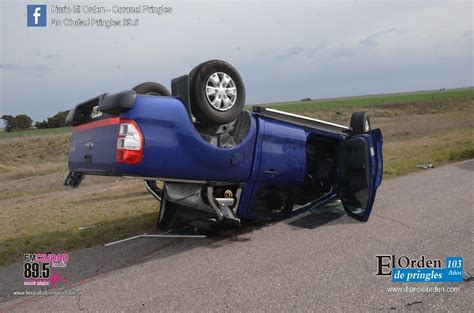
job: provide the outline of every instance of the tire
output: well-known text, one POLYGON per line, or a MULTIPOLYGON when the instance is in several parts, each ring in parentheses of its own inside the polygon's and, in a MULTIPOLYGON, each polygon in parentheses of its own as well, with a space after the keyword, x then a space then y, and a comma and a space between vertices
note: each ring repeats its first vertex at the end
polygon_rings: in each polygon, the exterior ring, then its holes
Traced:
POLYGON ((165 96, 171 96, 171 94, 167 88, 162 85, 158 83, 152 82, 146 82, 141 84, 140 84, 132 88, 137 94, 142 95, 146 95, 165 96))
POLYGON ((370 120, 368 114, 364 111, 359 111, 361 112, 356 112, 352 113, 350 124, 350 126, 352 129, 354 134, 359 134, 367 132, 371 130, 370 120))
POLYGON ((189 83, 191 106, 191 110, 197 121, 206 126, 212 126, 226 124, 236 119, 244 109, 245 99, 245 88, 241 76, 233 66, 226 62, 219 60, 211 60, 203 63, 195 67, 189 74, 189 83))

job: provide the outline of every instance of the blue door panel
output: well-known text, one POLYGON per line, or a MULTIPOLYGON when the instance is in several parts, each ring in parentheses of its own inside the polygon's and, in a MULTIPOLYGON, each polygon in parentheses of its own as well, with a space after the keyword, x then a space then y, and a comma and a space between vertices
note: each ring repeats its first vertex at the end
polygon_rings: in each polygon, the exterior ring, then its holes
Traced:
POLYGON ((303 128, 296 126, 271 120, 257 117, 257 138, 255 148, 254 163, 251 176, 244 188, 237 213, 240 218, 249 219, 257 217, 251 210, 259 191, 262 187, 274 185, 279 186, 285 186, 289 188, 295 187, 299 184, 303 183, 306 169, 306 142, 307 134, 303 128))
POLYGON ((302 128, 284 124, 269 120, 264 120, 264 126, 263 139, 261 147, 262 151, 261 164, 258 177, 260 182, 269 184, 276 183, 280 185, 296 185, 303 183, 306 169, 306 133, 302 128))

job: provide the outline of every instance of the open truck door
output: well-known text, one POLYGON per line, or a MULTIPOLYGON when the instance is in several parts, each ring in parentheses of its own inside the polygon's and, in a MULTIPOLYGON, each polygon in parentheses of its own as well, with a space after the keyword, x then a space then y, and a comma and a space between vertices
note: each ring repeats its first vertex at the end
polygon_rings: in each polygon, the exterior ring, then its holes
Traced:
POLYGON ((370 215, 374 201, 376 191, 381 182, 383 170, 382 153, 382 147, 383 141, 380 129, 376 129, 372 131, 352 136, 341 143, 339 157, 339 183, 338 196, 341 200, 345 210, 352 217, 361 221, 367 221, 370 215))

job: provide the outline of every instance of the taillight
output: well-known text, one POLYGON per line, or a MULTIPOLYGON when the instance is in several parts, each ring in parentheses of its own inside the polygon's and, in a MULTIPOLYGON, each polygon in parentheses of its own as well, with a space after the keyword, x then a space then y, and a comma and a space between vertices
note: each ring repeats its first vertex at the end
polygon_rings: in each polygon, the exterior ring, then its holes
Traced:
POLYGON ((136 164, 140 163, 142 159, 143 155, 143 145, 144 147, 143 135, 138 125, 132 120, 128 120, 122 119, 120 122, 120 126, 119 135, 117 139, 116 159, 116 163, 136 164))

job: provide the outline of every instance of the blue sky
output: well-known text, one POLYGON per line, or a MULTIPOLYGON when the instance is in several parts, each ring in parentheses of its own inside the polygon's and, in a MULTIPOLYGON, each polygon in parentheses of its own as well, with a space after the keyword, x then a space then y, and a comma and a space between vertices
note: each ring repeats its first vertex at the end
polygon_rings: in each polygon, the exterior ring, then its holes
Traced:
MULTIPOLYGON (((259 103, 300 99, 304 97, 319 98, 468 86, 473 85, 473 55, 472 2, 450 1, 354 1, 274 2, 270 1, 212 2, 155 2, 173 7, 173 12, 165 16, 140 16, 140 25, 136 28, 99 29, 95 28, 26 28, 26 3, 69 5, 70 1, 6 1, 1 3, 0 113, 13 115, 25 113, 37 121, 99 94, 127 89, 146 81, 157 81, 169 87, 172 78, 188 73, 195 65, 209 59, 223 59, 234 65, 243 77, 247 93, 247 103, 259 103)), ((150 4, 154 1, 120 1, 110 2, 77 0, 78 4, 114 5, 150 4)))

